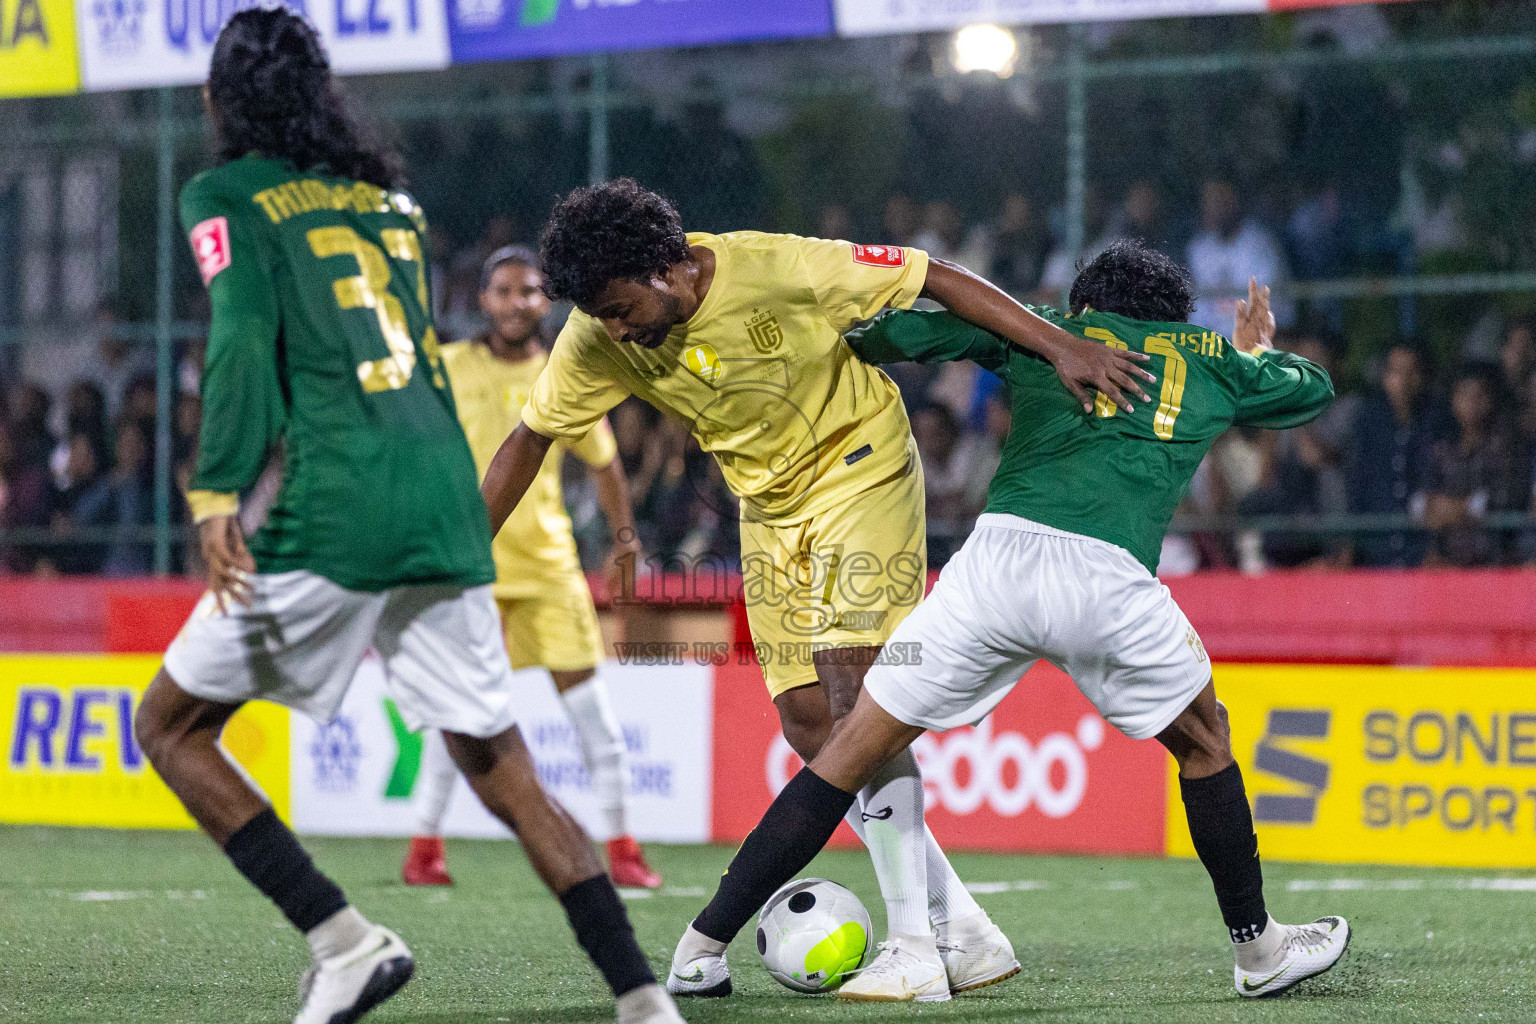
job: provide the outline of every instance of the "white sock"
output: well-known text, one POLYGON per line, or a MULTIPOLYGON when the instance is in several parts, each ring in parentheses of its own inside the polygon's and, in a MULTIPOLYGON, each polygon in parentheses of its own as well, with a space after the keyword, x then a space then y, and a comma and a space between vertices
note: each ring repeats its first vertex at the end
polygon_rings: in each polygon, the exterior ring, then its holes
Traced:
POLYGON ((1254 973, 1272 970, 1279 966, 1288 929, 1269 916, 1264 931, 1252 940, 1232 943, 1237 963, 1243 970, 1254 973))
POLYGON ((928 895, 928 912, 934 926, 941 927, 951 921, 958 920, 980 912, 980 907, 961 881, 930 831, 924 826, 928 895))
POLYGON ((315 959, 322 960, 339 955, 352 949, 365 939, 371 926, 370 922, 354 908, 349 905, 332 915, 305 934, 315 959))
POLYGON ((595 676, 563 692, 561 696, 581 744, 584 757, 608 832, 607 839, 620 837, 628 833, 625 810, 626 748, 621 729, 611 706, 606 687, 600 676, 595 676))
POLYGON ((914 756, 905 750, 885 766, 859 795, 858 804, 863 812, 861 835, 870 852, 887 910, 887 924, 889 933, 922 936, 931 933, 928 911, 928 891, 922 782, 914 756))
POLYGON ((719 956, 724 954, 728 944, 712 939, 700 932, 690 923, 674 954, 673 963, 674 970, 681 970, 690 962, 705 956, 719 956))
POLYGON ((413 806, 416 816, 415 834, 419 836, 440 836, 443 822, 459 772, 447 749, 445 741, 439 729, 426 730, 424 739, 413 806))

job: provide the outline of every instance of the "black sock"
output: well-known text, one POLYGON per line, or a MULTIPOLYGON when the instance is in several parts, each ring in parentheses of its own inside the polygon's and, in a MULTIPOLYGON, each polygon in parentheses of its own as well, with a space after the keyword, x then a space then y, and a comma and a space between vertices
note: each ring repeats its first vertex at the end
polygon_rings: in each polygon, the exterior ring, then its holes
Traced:
POLYGON ((608 876, 604 874, 595 876, 574 885, 559 897, 580 945, 600 971, 616 997, 656 981, 644 955, 638 945, 626 911, 608 876))
POLYGON ((1199 858, 1212 879, 1221 912, 1234 942, 1251 941, 1264 931, 1268 918, 1263 893, 1263 882, 1256 835, 1240 769, 1235 763, 1215 775, 1199 779, 1180 778, 1181 791, 1193 843, 1199 858))
POLYGON ((820 852, 850 808, 855 797, 820 778, 805 767, 787 784, 735 855, 713 899, 694 922, 694 927, 708 938, 729 943, 774 892, 790 880, 820 852))
POLYGON ((349 904, 338 886, 317 869, 294 835, 269 806, 236 831, 224 845, 224 851, 238 870, 276 905, 296 928, 305 934, 349 904))

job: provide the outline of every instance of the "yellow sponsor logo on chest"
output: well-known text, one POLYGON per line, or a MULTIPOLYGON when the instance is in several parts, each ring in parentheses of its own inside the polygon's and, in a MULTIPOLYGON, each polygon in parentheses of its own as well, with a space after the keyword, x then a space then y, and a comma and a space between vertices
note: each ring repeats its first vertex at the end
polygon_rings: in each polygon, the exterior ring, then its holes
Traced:
POLYGON ((685 350, 682 357, 685 365, 689 371, 711 386, 717 383, 723 372, 717 352, 709 344, 701 344, 685 350))

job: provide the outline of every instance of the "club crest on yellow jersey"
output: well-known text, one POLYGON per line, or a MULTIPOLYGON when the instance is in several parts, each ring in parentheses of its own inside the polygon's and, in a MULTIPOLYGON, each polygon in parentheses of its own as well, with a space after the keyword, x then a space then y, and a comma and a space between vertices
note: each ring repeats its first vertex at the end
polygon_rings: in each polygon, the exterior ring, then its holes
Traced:
POLYGON ((760 311, 754 308, 754 315, 745 323, 749 339, 758 352, 767 354, 779 348, 783 341, 783 329, 775 313, 771 310, 760 311))
POLYGON ((719 380, 723 371, 717 352, 709 344, 701 344, 685 350, 682 356, 684 364, 689 371, 709 385, 714 386, 719 380))

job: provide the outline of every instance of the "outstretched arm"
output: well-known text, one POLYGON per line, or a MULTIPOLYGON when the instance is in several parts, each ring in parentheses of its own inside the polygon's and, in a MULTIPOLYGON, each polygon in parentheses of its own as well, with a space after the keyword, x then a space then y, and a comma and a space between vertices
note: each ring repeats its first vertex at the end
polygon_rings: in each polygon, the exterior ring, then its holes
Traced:
POLYGON ((591 470, 597 486, 598 502, 612 533, 612 546, 605 562, 610 598, 633 596, 633 581, 643 558, 643 551, 635 525, 627 478, 621 460, 616 457, 605 465, 591 470))
POLYGON ((537 433, 522 422, 501 445, 488 468, 480 489, 490 512, 492 537, 497 534, 535 479, 554 440, 537 433))
POLYGON ((930 258, 922 296, 939 302, 955 315, 1037 354, 1052 363, 1066 388, 1082 403, 1085 412, 1092 412, 1093 400, 1090 389, 1096 389, 1125 411, 1134 411, 1125 393, 1150 401, 1140 382, 1156 380, 1155 376, 1135 364, 1150 358, 1144 354, 1114 349, 1064 331, 1035 314, 993 284, 948 261, 930 258))

